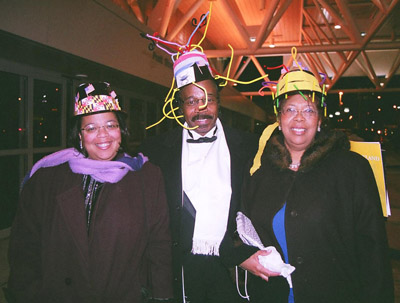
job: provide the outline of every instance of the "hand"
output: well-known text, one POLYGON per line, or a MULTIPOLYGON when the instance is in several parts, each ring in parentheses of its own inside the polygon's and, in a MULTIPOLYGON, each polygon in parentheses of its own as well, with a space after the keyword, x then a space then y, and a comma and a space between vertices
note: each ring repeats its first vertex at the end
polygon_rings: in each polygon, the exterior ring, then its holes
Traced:
POLYGON ((269 277, 273 276, 277 276, 281 275, 279 273, 270 271, 263 266, 259 263, 258 256, 262 255, 266 255, 270 254, 270 252, 265 250, 259 250, 243 262, 239 266, 249 271, 254 275, 258 276, 265 280, 266 281, 268 281, 269 277))

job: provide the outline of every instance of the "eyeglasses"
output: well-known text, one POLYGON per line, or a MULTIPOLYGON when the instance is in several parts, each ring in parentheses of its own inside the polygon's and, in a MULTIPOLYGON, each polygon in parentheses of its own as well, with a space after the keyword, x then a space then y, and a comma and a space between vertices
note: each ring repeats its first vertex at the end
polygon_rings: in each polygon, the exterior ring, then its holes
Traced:
MULTIPOLYGON (((200 102, 200 100, 202 104, 205 104, 206 100, 205 98, 198 99, 196 98, 189 98, 183 101, 183 102, 185 106, 192 107, 197 106, 200 102)), ((210 104, 213 104, 217 102, 217 99, 216 99, 212 97, 208 97, 207 101, 209 105, 210 104)))
POLYGON ((316 116, 318 112, 309 107, 302 110, 297 110, 296 108, 292 107, 288 107, 281 110, 281 112, 282 114, 288 117, 292 117, 290 118, 297 116, 300 112, 304 118, 311 118, 316 116))
POLYGON ((114 131, 118 129, 119 129, 119 125, 115 123, 112 123, 101 126, 89 125, 88 125, 81 129, 89 134, 93 134, 98 132, 101 128, 104 128, 107 132, 114 131))

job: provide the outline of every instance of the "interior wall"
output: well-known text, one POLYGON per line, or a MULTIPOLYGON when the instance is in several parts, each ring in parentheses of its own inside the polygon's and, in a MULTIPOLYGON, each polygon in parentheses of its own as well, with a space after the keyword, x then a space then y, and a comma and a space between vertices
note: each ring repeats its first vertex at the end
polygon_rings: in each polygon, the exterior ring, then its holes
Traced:
POLYGON ((172 72, 170 58, 161 52, 152 52, 148 50, 149 41, 139 36, 142 31, 150 34, 150 30, 138 22, 131 16, 108 0, 38 0, 34 1, 28 0, 0 0, 0 29, 62 51, 93 61, 165 86, 170 86, 172 72))

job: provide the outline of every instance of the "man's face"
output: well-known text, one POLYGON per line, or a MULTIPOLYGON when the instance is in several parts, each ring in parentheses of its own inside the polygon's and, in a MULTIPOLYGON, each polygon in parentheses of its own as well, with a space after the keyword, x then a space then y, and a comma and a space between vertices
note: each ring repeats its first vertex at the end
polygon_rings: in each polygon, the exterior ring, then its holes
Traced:
POLYGON ((181 97, 183 102, 182 107, 183 114, 189 127, 197 127, 194 131, 203 136, 206 134, 215 126, 218 115, 219 103, 217 99, 218 94, 215 82, 211 80, 203 80, 195 84, 190 84, 181 89, 181 97), (204 107, 206 100, 205 90, 207 92, 208 104, 204 107))

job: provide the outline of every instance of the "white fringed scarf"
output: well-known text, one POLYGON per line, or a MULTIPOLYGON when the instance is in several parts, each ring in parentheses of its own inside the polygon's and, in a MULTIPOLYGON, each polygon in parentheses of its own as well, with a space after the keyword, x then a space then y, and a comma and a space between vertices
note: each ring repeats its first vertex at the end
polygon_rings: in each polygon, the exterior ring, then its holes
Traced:
MULTIPOLYGON (((186 141, 189 137, 188 130, 183 129, 182 155, 182 188, 190 200, 196 210, 196 216, 192 246, 192 254, 219 255, 219 247, 227 228, 228 219, 231 197, 231 178, 230 155, 222 125, 218 118, 216 122, 217 130, 215 134, 217 138, 213 143, 187 143, 186 141)), ((216 128, 213 128, 206 136, 212 136, 216 128)), ((197 139, 200 135, 192 131, 193 138, 197 139)))

